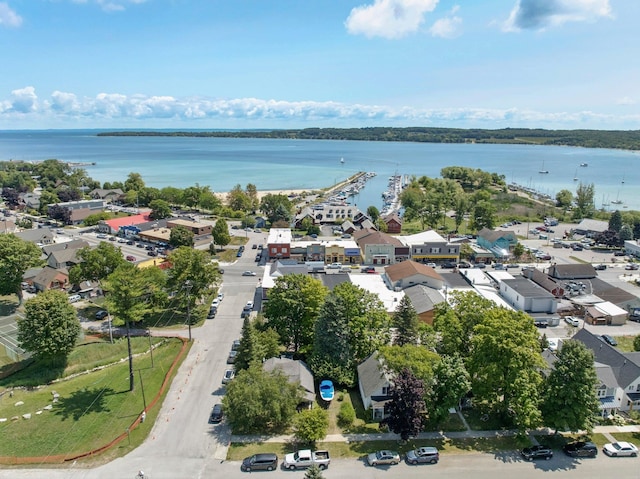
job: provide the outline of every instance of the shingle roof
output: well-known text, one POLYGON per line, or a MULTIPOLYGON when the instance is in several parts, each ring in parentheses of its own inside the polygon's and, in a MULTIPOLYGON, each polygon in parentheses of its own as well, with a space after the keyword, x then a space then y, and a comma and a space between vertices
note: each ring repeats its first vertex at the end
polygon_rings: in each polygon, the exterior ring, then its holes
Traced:
POLYGON ((357 366, 358 376, 359 381, 362 387, 362 391, 366 397, 370 397, 373 393, 383 387, 388 385, 390 381, 390 377, 382 368, 378 353, 374 352, 370 356, 357 366))
POLYGON ((50 254, 57 251, 68 250, 78 250, 85 247, 90 247, 90 245, 87 241, 80 239, 76 239, 66 242, 52 244, 43 246, 42 249, 43 253, 48 256, 50 254))
POLYGON ((377 231, 370 229, 365 229, 355 233, 354 234, 355 239, 359 247, 363 248, 362 247, 369 244, 388 244, 396 246, 403 246, 402 242, 401 242, 396 238, 387 234, 377 231))
POLYGON ((304 396, 308 401, 315 401, 315 394, 314 377, 307 365, 302 360, 294 360, 286 358, 268 358, 263 364, 263 369, 266 371, 272 371, 277 368, 283 371, 285 375, 291 383, 299 383, 305 391, 304 396))
POLYGON ((549 276, 559 279, 587 279, 596 278, 597 274, 592 264, 554 264, 549 269, 549 276))
POLYGON ((442 281, 443 279, 433 268, 423 264, 408 260, 385 267, 385 272, 387 275, 394 283, 403 279, 419 274, 442 281))
POLYGON ((437 290, 419 284, 408 287, 404 291, 409 298, 413 307, 416 311, 419 314, 433 310, 435 305, 442 303, 445 300, 443 295, 437 290))

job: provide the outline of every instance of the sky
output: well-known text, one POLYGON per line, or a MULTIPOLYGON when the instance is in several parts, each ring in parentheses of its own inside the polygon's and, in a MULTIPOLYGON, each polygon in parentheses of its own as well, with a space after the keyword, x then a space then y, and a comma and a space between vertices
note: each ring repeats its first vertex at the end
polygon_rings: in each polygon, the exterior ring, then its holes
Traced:
POLYGON ((410 126, 469 128, 640 129, 640 29, 640 0, 99 0, 0 0, 0 129, 132 128, 229 129, 329 127, 410 126))

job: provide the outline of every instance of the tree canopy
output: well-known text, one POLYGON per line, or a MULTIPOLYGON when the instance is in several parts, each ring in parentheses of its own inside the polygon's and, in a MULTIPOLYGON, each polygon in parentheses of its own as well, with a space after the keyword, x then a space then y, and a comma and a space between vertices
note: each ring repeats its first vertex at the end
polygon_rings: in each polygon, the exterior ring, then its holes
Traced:
POLYGON ((100 281, 106 278, 120 266, 126 263, 119 248, 108 242, 102 241, 94 248, 90 248, 86 247, 79 250, 78 256, 82 261, 71 268, 70 273, 70 281, 74 284, 78 284, 82 281, 100 281))
POLYGON ((414 436, 421 432, 425 421, 425 404, 424 400, 425 392, 425 388, 423 382, 415 377, 408 369, 403 369, 399 374, 395 376, 391 385, 389 394, 391 398, 386 407, 387 416, 381 422, 382 425, 387 425, 392 432, 400 435, 402 440, 407 440, 409 437, 414 436))
POLYGON ((194 233, 187 228, 179 225, 172 228, 170 232, 170 237, 169 242, 172 246, 177 247, 185 246, 192 247, 194 243, 194 233))
POLYGON ((21 302, 22 300, 22 290, 20 284, 23 280, 23 276, 27 269, 40 265, 42 262, 40 258, 42 253, 40 249, 34 244, 23 240, 13 234, 2 234, 0 237, 0 276, 2 279, 0 282, 0 294, 4 295, 9 294, 16 294, 21 302))

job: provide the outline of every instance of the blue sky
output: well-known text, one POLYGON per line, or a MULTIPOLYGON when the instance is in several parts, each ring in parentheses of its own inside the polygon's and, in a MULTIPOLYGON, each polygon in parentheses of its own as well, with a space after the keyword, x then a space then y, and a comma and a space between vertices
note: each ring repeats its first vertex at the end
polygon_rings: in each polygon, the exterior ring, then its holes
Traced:
POLYGON ((426 126, 496 128, 510 127, 640 129, 640 69, 639 0, 91 0, 0 0, 0 129, 79 128, 294 128, 311 127, 426 126))

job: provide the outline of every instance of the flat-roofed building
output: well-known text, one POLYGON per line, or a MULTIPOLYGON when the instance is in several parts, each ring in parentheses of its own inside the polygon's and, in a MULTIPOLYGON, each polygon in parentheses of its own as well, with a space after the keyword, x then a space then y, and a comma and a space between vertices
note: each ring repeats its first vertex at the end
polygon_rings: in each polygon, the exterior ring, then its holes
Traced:
POLYGON ((275 259, 288 258, 292 255, 291 254, 292 233, 290 228, 270 228, 267 244, 268 254, 270 259, 277 258, 275 259))

